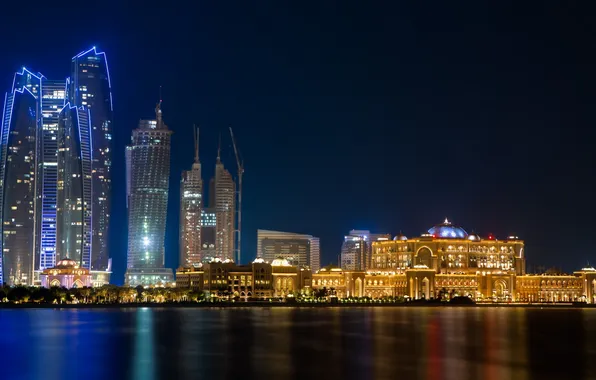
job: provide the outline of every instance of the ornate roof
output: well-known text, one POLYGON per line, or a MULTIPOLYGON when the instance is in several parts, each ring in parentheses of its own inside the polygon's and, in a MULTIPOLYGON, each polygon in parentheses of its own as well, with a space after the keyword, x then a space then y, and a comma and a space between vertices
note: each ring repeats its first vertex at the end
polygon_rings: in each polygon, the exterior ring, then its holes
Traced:
POLYGON ((79 266, 78 265, 74 260, 67 258, 61 259, 63 260, 58 261, 55 267, 56 268, 65 268, 63 269, 70 268, 76 268, 79 266))
POLYGON ((462 228, 458 226, 453 225, 447 218, 443 223, 436 225, 428 230, 428 233, 432 235, 436 238, 461 239, 466 239, 468 236, 467 232, 462 228))

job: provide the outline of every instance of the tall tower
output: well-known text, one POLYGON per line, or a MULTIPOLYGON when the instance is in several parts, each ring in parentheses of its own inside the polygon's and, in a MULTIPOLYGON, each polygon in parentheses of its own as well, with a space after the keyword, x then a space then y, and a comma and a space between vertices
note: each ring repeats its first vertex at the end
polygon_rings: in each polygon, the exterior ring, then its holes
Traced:
MULTIPOLYGON (((91 225, 89 230, 92 235, 90 244, 90 263, 86 263, 85 267, 94 270, 104 270, 108 267, 109 257, 108 243, 111 206, 112 122, 113 118, 113 111, 110 76, 105 52, 100 52, 94 47, 73 57, 71 65, 71 76, 68 94, 68 100, 72 106, 88 110, 88 122, 89 134, 82 133, 78 135, 79 152, 82 166, 79 172, 91 171, 90 187, 82 186, 90 192, 88 198, 91 204, 87 205, 87 215, 83 216, 90 219, 91 225), (88 157, 82 152, 86 149, 90 149, 88 157)), ((81 179, 87 181, 86 174, 81 174, 81 179)))
POLYGON ((215 167, 215 175, 213 181, 213 202, 209 205, 215 209, 216 223, 215 252, 217 257, 224 259, 229 259, 234 260, 234 235, 235 225, 234 221, 235 215, 235 202, 236 186, 232 176, 229 171, 225 169, 220 157, 220 148, 218 148, 218 154, 215 167))
POLYGON ((61 259, 69 258, 73 260, 82 268, 90 269, 92 256, 92 213, 93 209, 92 186, 92 171, 91 166, 92 160, 90 110, 83 106, 77 107, 67 103, 60 115, 58 145, 58 176, 57 199, 57 220, 56 229, 57 239, 56 246, 57 256, 61 259))
POLYGON ((201 235, 203 203, 203 185, 201 169, 201 164, 199 158, 199 131, 195 128, 195 158, 191 170, 183 171, 180 187, 180 266, 190 266, 194 264, 198 264, 203 260, 201 235))
POLYGON ((36 218, 35 207, 37 185, 36 178, 38 151, 37 145, 38 137, 38 126, 41 121, 40 109, 41 105, 40 93, 43 75, 35 74, 23 68, 21 72, 15 73, 12 90, 5 95, 0 128, 0 269, 0 283, 6 282, 10 285, 26 284, 30 286, 33 282, 33 272, 36 266, 35 243, 36 218))
POLYGON ((25 68, 15 75, 11 92, 6 94, 3 112, 0 154, 0 176, 2 182, 0 200, 0 215, 2 232, 2 253, 4 257, 3 280, 11 284, 24 284, 33 285, 35 272, 54 266, 56 258, 57 154, 58 123, 60 111, 64 105, 65 93, 65 81, 49 80, 40 74, 35 74, 25 68))
POLYGON ((170 154, 171 132, 162 120, 161 100, 155 109, 156 115, 156 120, 140 120, 138 128, 133 131, 131 144, 126 148, 127 174, 128 238, 128 247, 127 270, 125 277, 125 283, 130 286, 145 285, 169 282, 173 280, 172 270, 164 268, 164 243, 167 213, 170 167, 170 154))
POLYGON ((39 252, 39 257, 36 263, 35 270, 42 271, 47 268, 55 267, 56 261, 56 254, 57 190, 58 164, 58 143, 60 114, 65 102, 65 80, 48 80, 42 76, 41 85, 41 104, 40 131, 38 131, 37 184, 37 203, 35 207, 36 225, 36 252, 39 252))

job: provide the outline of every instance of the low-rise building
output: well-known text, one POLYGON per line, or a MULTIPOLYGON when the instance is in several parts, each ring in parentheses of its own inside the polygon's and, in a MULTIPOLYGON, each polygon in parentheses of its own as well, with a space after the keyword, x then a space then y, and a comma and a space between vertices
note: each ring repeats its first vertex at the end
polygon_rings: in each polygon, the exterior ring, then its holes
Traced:
POLYGON ((195 290, 204 291, 210 295, 220 297, 237 297, 242 300, 257 299, 267 299, 275 297, 285 297, 307 288, 311 288, 311 273, 309 269, 290 265, 288 261, 281 258, 273 260, 270 264, 265 262, 262 258, 258 258, 248 265, 238 265, 230 260, 223 261, 215 260, 209 263, 196 265, 192 267, 179 268, 176 273, 176 286, 195 290))
POLYGON ((78 264, 73 260, 66 258, 59 261, 54 267, 43 270, 40 276, 41 282, 41 286, 48 288, 53 287, 77 288, 92 287, 92 282, 91 281, 92 277, 88 268, 80 268, 78 264))

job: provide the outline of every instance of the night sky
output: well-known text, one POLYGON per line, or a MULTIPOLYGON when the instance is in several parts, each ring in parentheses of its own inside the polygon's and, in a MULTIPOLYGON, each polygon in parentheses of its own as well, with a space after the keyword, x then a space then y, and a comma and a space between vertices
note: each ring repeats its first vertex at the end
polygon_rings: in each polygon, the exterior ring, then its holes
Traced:
POLYGON ((344 233, 354 228, 416 236, 447 217, 468 230, 503 237, 513 233, 526 240, 529 269, 541 265, 573 270, 596 261, 593 244, 596 217, 594 153, 595 140, 596 30, 593 10, 568 2, 535 5, 473 2, 380 2, 340 1, 305 2, 261 1, 259 7, 244 1, 131 2, 107 1, 85 2, 85 9, 63 2, 30 2, 25 6, 15 2, 4 4, 0 17, 2 44, 0 52, 0 89, 9 90, 14 72, 24 65, 49 77, 62 78, 68 75, 71 56, 94 45, 107 53, 111 72, 115 113, 111 251, 115 283, 122 283, 126 259, 126 227, 124 149, 139 118, 152 118, 162 84, 164 120, 174 132, 165 266, 178 266, 178 202, 180 173, 193 162, 192 123, 201 127, 201 158, 206 182, 213 174, 219 132, 223 133, 223 160, 232 173, 237 172, 227 128, 232 125, 245 162, 243 224, 243 258, 255 257, 257 228, 307 233, 321 237, 323 264, 336 263, 344 233))

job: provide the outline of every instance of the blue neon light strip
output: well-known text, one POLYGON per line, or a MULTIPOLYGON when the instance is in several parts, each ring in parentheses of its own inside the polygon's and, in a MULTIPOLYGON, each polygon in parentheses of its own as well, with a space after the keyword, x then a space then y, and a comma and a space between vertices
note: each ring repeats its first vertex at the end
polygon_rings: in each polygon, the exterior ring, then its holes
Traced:
POLYGON ((103 55, 103 60, 105 63, 108 81, 109 88, 110 102, 110 110, 113 111, 113 103, 112 94, 111 79, 108 62, 106 53, 104 52, 98 52, 95 46, 92 47, 92 48, 82 52, 76 55, 71 59, 75 60, 84 56, 91 52, 96 56, 103 55))

